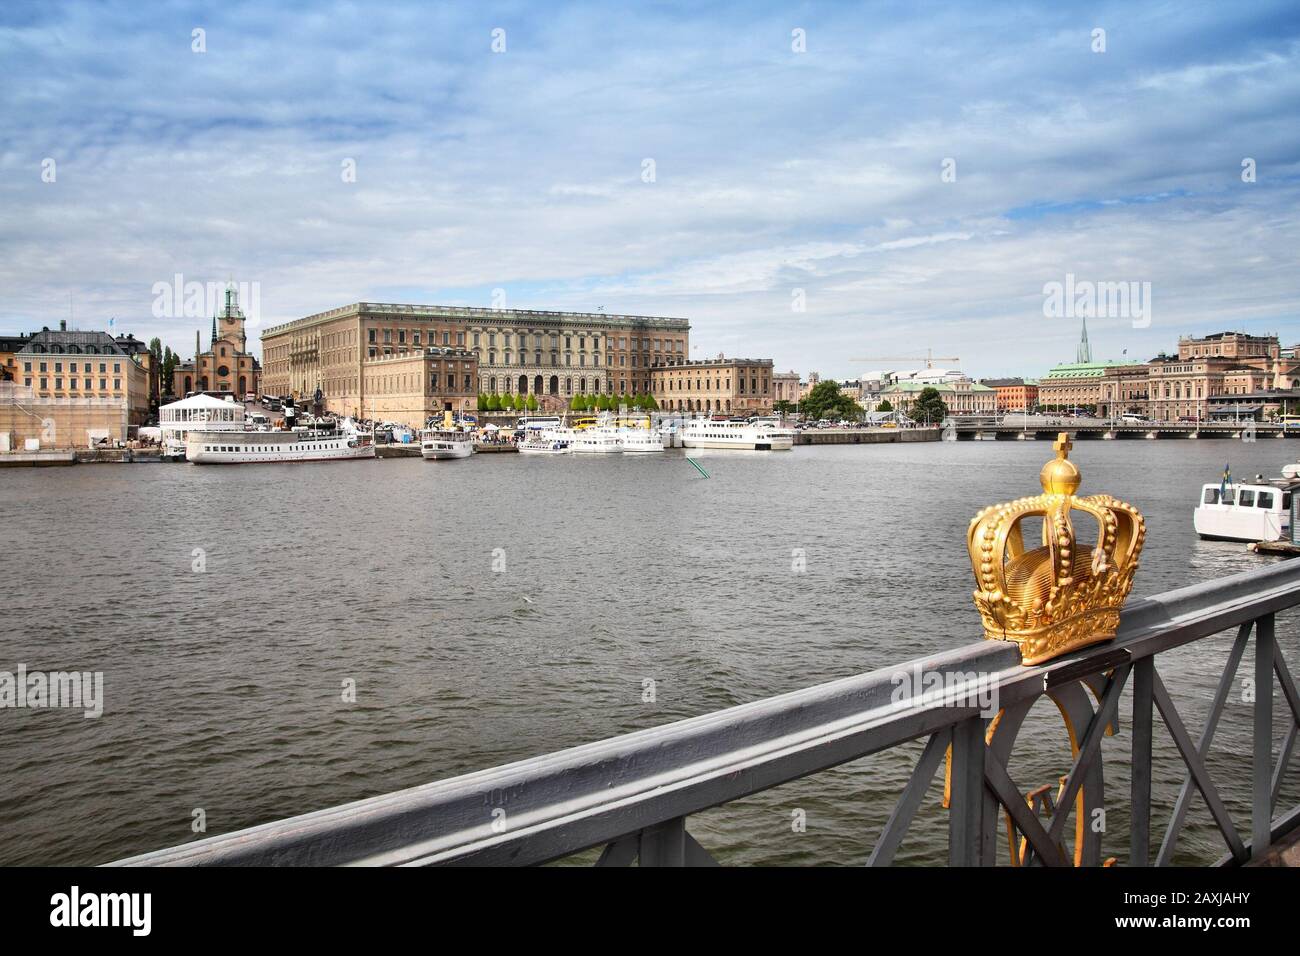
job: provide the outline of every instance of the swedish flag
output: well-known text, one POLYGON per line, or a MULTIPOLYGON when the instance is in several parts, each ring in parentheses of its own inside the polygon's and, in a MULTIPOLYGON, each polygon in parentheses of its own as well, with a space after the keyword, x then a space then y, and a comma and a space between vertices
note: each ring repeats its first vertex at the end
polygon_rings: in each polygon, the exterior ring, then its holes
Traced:
POLYGON ((1230 463, 1225 463, 1225 467, 1221 482, 1219 499, 1222 501, 1226 498, 1227 487, 1231 482, 1230 463))

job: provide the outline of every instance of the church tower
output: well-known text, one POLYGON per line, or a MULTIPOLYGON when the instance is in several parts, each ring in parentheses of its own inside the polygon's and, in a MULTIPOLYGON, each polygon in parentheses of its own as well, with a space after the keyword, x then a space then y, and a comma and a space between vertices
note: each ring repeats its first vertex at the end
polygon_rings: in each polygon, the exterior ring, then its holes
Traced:
POLYGON ((1076 363, 1081 364, 1092 363, 1092 355, 1088 338, 1085 317, 1082 321, 1082 330, 1081 339, 1076 351, 1076 363))
POLYGON ((232 280, 225 289, 225 305, 219 319, 213 319, 217 337, 233 341, 239 353, 246 352, 245 316, 239 305, 238 292, 232 280))

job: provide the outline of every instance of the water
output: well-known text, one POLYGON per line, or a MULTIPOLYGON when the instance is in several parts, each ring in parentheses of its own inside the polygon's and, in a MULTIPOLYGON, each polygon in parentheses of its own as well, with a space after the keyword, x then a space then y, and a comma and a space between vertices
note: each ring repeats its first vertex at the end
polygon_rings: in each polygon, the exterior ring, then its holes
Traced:
MULTIPOLYGON (((196 810, 216 834, 730 706, 978 640, 980 633, 963 535, 979 507, 1037 491, 1037 469, 1053 453, 1047 441, 803 447, 789 453, 706 453, 707 480, 675 451, 661 456, 529 457, 485 454, 463 462, 385 461, 227 468, 172 465, 0 470, 4 622, 0 668, 103 670, 107 706, 98 721, 70 711, 0 711, 0 864, 94 864, 190 840, 196 810), (794 548, 806 554, 806 574, 791 572, 794 548), (656 702, 642 702, 643 680, 655 680, 656 702), (341 700, 347 680, 356 681, 356 704, 341 700)), ((1134 503, 1147 517, 1148 536, 1134 593, 1149 594, 1268 563, 1237 544, 1199 542, 1190 522, 1199 483, 1217 480, 1228 457, 1236 477, 1276 474, 1292 446, 1264 441, 1081 442, 1071 454, 1083 470, 1082 494, 1105 491, 1134 503)), ((862 863, 911 770, 919 744, 817 775, 691 819, 690 830, 725 863, 862 863), (807 833, 792 832, 793 811, 806 812, 807 833)), ((1227 634, 1161 658, 1158 665, 1195 737, 1232 638, 1227 634)), ((1209 765, 1241 829, 1249 830, 1249 706, 1232 695, 1209 765)), ((1010 769, 1024 790, 1066 771, 1066 738, 1051 705, 1042 702, 1030 717, 1010 769)), ((1127 842, 1127 732, 1104 743, 1110 810, 1106 852, 1122 858, 1127 842)), ((903 864, 945 860, 946 820, 936 783, 896 861, 903 864)), ((1180 844, 1180 862, 1217 859, 1223 846, 1198 796, 1180 844)), ((1183 771, 1157 720, 1157 843, 1183 771)), ((1300 670, 1297 629, 1284 616, 1278 629, 1281 652, 1300 670)), ((1298 798, 1294 770, 1284 789, 1284 806, 1298 798)))

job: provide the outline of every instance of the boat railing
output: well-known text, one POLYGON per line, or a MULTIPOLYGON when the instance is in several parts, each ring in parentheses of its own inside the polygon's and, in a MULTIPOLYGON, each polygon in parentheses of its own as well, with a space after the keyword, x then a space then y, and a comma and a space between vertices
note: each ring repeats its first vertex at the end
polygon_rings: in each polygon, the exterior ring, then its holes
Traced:
MULTIPOLYGON (((1300 806, 1279 807, 1282 785, 1300 728, 1300 699, 1280 646, 1297 647, 1294 626, 1278 641, 1276 615, 1300 604, 1300 562, 1285 562, 1128 603, 1116 639, 1040 665, 1023 666, 1015 643, 982 640, 952 650, 677 722, 134 857, 124 864, 541 864, 599 847, 599 865, 713 865, 729 848, 706 849, 689 831, 691 815, 914 742, 924 744, 870 852, 853 863, 891 864, 949 755, 946 858, 952 865, 1096 865, 1115 855, 1134 866, 1172 863, 1195 793, 1202 797, 1225 850, 1221 863, 1240 864, 1262 857, 1271 845, 1300 824, 1300 806), (1011 771, 1017 731, 1036 702, 1053 701, 1071 725, 1070 767, 1053 801, 1029 800, 1011 771), (1198 643, 1202 662, 1222 667, 1200 735, 1189 726, 1166 682, 1176 671, 1156 666, 1159 656, 1198 643), (1215 754, 1211 773, 1210 751, 1229 700, 1236 706, 1239 664, 1252 647, 1253 700, 1247 703, 1252 743, 1239 754, 1215 754), (1127 802, 1127 834, 1099 826, 1108 805, 1102 782, 1103 753, 1127 768, 1127 802), (1158 845, 1152 839, 1156 768, 1160 779, 1181 779, 1181 789, 1160 788, 1167 824, 1158 845), (1228 779, 1249 781, 1249 801, 1230 799, 1222 786, 1228 779), (1105 738, 1126 735, 1129 747, 1102 747, 1105 738), (1272 733, 1281 725, 1282 740, 1275 754, 1272 733), (1235 629, 1231 643, 1209 639, 1235 629)), ((862 801, 885 797, 863 790, 862 801)), ((1181 688, 1182 699, 1203 689, 1181 688)))

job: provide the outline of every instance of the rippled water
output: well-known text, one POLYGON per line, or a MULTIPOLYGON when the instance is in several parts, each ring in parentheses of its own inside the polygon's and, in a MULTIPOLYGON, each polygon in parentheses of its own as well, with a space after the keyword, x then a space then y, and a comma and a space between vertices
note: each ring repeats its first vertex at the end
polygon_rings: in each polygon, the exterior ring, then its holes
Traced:
MULTIPOLYGON (((1049 443, 964 443, 799 448, 789 454, 717 452, 700 457, 712 478, 703 479, 680 454, 541 459, 495 454, 449 463, 394 460, 311 466, 102 465, 0 472, 4 605, 0 666, 104 671, 106 714, 96 721, 69 711, 0 711, 0 863, 98 863, 192 839, 192 812, 205 811, 209 833, 223 832, 693 715, 879 667, 980 638, 963 535, 970 517, 983 505, 1037 491, 1037 470, 1052 453, 1049 443), (644 678, 656 680, 657 702, 641 702, 644 678), (805 549, 806 574, 791 573, 795 548, 805 549), (346 679, 356 680, 357 703, 340 700, 346 679), (203 549, 207 571, 193 572, 194 549, 203 549), (505 571, 493 573, 494 548, 504 553, 505 571)), ((1081 494, 1105 490, 1134 503, 1146 514, 1149 532, 1135 591, 1145 595, 1266 563, 1235 544, 1198 542, 1190 526, 1197 485, 1216 480, 1229 457, 1236 475, 1275 474, 1294 448, 1281 442, 1081 442, 1072 454, 1085 474, 1081 494)), ((864 760, 692 818, 691 831, 725 863, 862 863, 920 749, 914 746, 864 760), (792 833, 791 810, 807 812, 808 833, 792 833)), ((1160 671, 1196 735, 1231 640, 1227 634, 1160 659, 1160 671)), ((1234 701, 1225 713, 1210 765, 1241 828, 1249 829, 1249 705, 1234 701)), ((1060 721, 1040 703, 1022 735, 1012 770, 1025 790, 1065 772, 1060 721)), ((897 858, 900 863, 944 860, 947 822, 936 785, 897 858)), ((1127 734, 1105 741, 1112 852, 1124 858, 1127 734)), ((1223 847, 1198 797, 1178 859, 1216 859, 1223 847)), ((1157 788, 1169 805, 1181 768, 1157 721, 1157 788)), ((1278 628, 1280 648, 1300 671, 1297 628, 1285 617, 1278 628)), ((1159 810, 1152 830, 1158 843, 1167 812, 1159 810)), ((1297 800, 1294 770, 1283 799, 1297 800)))

